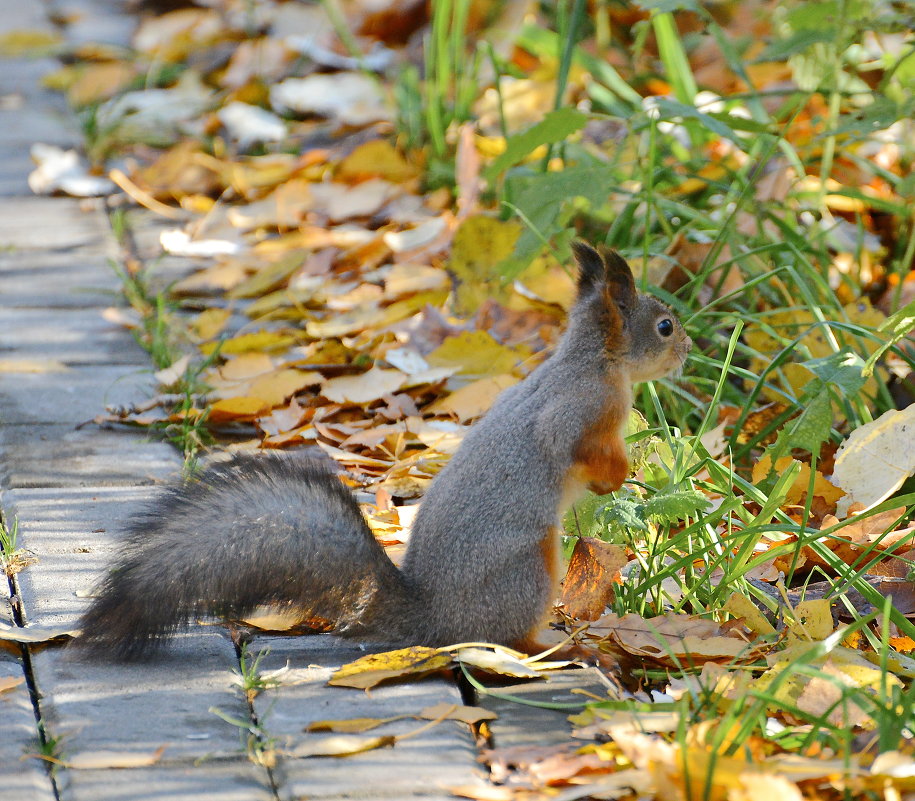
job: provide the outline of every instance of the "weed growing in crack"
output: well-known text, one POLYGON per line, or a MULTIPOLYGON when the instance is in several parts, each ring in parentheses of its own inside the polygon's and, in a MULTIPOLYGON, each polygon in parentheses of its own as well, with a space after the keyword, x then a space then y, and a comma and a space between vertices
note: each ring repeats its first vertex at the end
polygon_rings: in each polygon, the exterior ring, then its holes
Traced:
POLYGON ((27 566, 38 561, 24 549, 18 546, 19 524, 18 518, 15 518, 11 527, 7 526, 5 522, 0 521, 0 569, 10 578, 21 571, 27 566))

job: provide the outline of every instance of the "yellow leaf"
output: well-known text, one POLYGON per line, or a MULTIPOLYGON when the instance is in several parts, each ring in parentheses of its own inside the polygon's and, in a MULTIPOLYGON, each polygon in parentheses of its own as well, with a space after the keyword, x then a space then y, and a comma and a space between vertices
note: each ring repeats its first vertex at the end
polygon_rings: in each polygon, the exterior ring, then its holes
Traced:
POLYGON ((308 335, 316 339, 339 337, 360 332, 368 328, 380 325, 386 321, 387 310, 370 304, 342 313, 334 314, 322 321, 309 320, 305 327, 308 335))
POLYGON ((43 53, 63 42, 60 35, 41 30, 17 29, 19 30, 10 30, 0 35, 0 54, 6 57, 11 58, 43 53))
POLYGON ((394 746, 396 738, 392 736, 376 736, 364 737, 357 735, 336 735, 315 740, 306 740, 295 747, 288 753, 294 757, 309 757, 313 756, 338 757, 353 755, 382 747, 394 746))
POLYGON ((259 607, 241 619, 241 622, 265 631, 286 631, 296 626, 302 622, 302 613, 286 610, 282 610, 275 607, 259 607))
POLYGON ((433 413, 454 415, 462 422, 466 422, 487 412, 501 392, 520 381, 515 376, 503 374, 477 380, 460 388, 449 395, 434 402, 427 410, 433 413))
POLYGON ((135 69, 130 64, 118 61, 93 64, 81 65, 75 78, 68 87, 67 94, 68 102, 73 106, 78 108, 109 99, 129 85, 136 75, 135 69))
POLYGON ((307 387, 317 385, 323 381, 323 375, 314 371, 302 371, 289 368, 279 370, 256 378, 248 384, 247 394, 251 397, 261 399, 272 408, 280 405, 291 396, 307 387))
POLYGON ((256 299, 245 309, 245 313, 252 319, 301 319, 307 312, 303 309, 304 305, 315 296, 315 288, 294 288, 285 287, 256 299))
POLYGON ((316 721, 309 724, 306 729, 309 732, 322 732, 327 731, 339 733, 363 733, 384 724, 413 717, 409 715, 397 715, 384 718, 358 718, 339 720, 332 720, 316 721))
POLYGON ((384 298, 390 300, 404 295, 433 290, 446 289, 449 283, 448 275, 444 270, 419 264, 405 263, 394 265, 384 278, 384 298))
POLYGON ((401 183, 418 176, 418 170, 405 159, 403 155, 386 140, 379 139, 366 142, 358 147, 341 162, 336 174, 337 178, 353 182, 375 177, 385 179, 394 183, 401 183))
POLYGON ((245 279, 247 272, 244 266, 235 261, 225 262, 192 274, 174 284, 171 291, 176 295, 191 295, 205 293, 219 292, 230 289, 245 279))
MULTIPOLYGON (((251 351, 280 351, 285 350, 296 343, 296 338, 292 335, 274 331, 259 331, 247 334, 243 334, 223 341, 219 351, 221 355, 241 354, 251 351)), ((220 344, 215 342, 201 344, 200 351, 209 356, 220 344)))
POLYGON ((328 682, 332 686, 344 686, 368 689, 387 679, 433 671, 449 666, 452 662, 452 655, 435 648, 416 646, 378 654, 371 654, 340 667, 328 682))
POLYGON ((797 640, 814 641, 821 641, 825 639, 832 633, 834 628, 830 600, 817 599, 799 602, 794 609, 794 620, 786 624, 791 637, 797 640))
POLYGON ((284 284, 291 275, 302 266, 307 255, 307 251, 297 250, 283 255, 276 262, 266 265, 251 276, 231 289, 227 295, 231 298, 251 298, 258 297, 284 284))
POLYGON ((523 357, 522 352, 500 345, 487 331, 478 330, 463 332, 456 336, 449 337, 438 347, 425 357, 427 362, 432 367, 454 367, 459 374, 477 376, 495 376, 511 372, 523 357))
POLYGON ((259 398, 247 397, 234 397, 214 402, 210 407, 209 415, 207 419, 207 423, 217 423, 243 421, 250 421, 270 410, 269 405, 259 398))
POLYGON ((520 223, 513 221, 501 221, 493 217, 478 215, 469 217, 460 224, 454 236, 449 267, 459 282, 456 292, 457 306, 462 313, 469 314, 476 310, 483 301, 489 298, 505 300, 509 294, 496 269, 499 263, 511 255, 522 229, 520 223))
POLYGON ((213 308, 204 310, 196 316, 190 326, 191 333, 197 341, 203 341, 215 338, 223 329, 232 315, 231 309, 225 309, 213 308))
POLYGON ((743 620, 748 628, 756 634, 763 635, 774 633, 775 629, 758 608, 745 596, 739 593, 732 593, 728 598, 723 608, 730 613, 743 620))
POLYGON ((271 372, 274 368, 273 360, 265 353, 254 351, 245 353, 228 360, 218 371, 219 376, 227 381, 242 381, 271 372))
MULTIPOLYGON (((810 465, 787 456, 777 459, 773 469, 770 454, 765 454, 754 466, 752 472, 752 480, 754 484, 758 484, 766 478, 774 469, 777 475, 781 475, 794 463, 800 464, 800 469, 795 479, 789 488, 784 503, 789 506, 801 504, 807 493, 810 479, 810 465)), ((845 491, 829 481, 817 470, 814 482, 813 496, 822 498, 827 504, 834 504, 845 495, 845 491)))

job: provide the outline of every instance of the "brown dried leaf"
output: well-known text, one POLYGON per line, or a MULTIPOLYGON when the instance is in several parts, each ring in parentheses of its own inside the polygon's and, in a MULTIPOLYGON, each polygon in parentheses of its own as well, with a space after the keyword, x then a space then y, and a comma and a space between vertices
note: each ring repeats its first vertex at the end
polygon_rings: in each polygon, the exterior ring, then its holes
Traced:
POLYGON ((613 600, 615 584, 619 581, 620 571, 629 561, 624 547, 608 543, 593 537, 581 537, 576 542, 563 585, 561 602, 569 615, 580 620, 591 621, 598 619, 604 612, 607 605, 613 600))

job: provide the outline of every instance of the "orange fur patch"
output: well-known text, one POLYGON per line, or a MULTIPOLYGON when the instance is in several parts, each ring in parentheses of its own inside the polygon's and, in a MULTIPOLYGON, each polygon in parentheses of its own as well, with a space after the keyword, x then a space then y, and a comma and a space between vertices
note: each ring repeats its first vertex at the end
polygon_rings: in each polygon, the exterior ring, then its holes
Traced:
POLYGON ((604 494, 619 489, 629 474, 628 458, 622 430, 630 405, 612 392, 608 392, 608 401, 598 419, 585 433, 576 451, 573 468, 590 489, 598 494, 604 494))

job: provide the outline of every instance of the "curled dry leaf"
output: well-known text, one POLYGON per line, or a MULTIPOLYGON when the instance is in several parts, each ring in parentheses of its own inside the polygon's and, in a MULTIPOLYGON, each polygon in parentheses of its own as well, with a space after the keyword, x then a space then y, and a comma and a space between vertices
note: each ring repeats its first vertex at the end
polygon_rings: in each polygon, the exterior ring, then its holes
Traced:
POLYGON ((64 150, 56 146, 37 143, 31 147, 31 156, 38 166, 28 176, 29 187, 37 194, 48 194, 59 192, 77 197, 91 197, 109 194, 115 190, 115 185, 107 178, 91 175, 86 167, 81 164, 76 150, 64 150))
POLYGON ((31 625, 25 627, 11 626, 0 623, 0 640, 12 642, 33 644, 46 643, 71 638, 79 635, 79 630, 58 627, 31 625))
POLYGON ((669 614, 647 619, 636 614, 630 613, 610 624, 610 636, 625 650, 633 655, 673 667, 714 662, 729 662, 755 659, 759 656, 760 648, 739 637, 734 629, 725 634, 723 629, 712 620, 680 614, 669 614))
POLYGON ((0 694, 10 691, 23 684, 24 684, 25 680, 24 676, 4 676, 0 678, 0 694))
POLYGON ((613 600, 615 584, 619 581, 620 571, 629 561, 624 547, 611 544, 593 537, 581 537, 576 542, 563 585, 561 602, 569 615, 580 620, 591 621, 598 619, 604 612, 607 605, 613 600))
POLYGON ((480 668, 492 673, 522 678, 537 678, 541 675, 539 671, 534 669, 524 662, 501 649, 492 650, 480 648, 462 648, 457 652, 456 657, 458 661, 469 666, 480 668))
POLYGON ((287 756, 296 757, 344 757, 380 748, 393 746, 396 742, 396 738, 392 736, 367 736, 340 734, 313 740, 305 740, 290 750, 284 752, 287 756))
POLYGON ((67 759, 64 763, 67 768, 75 770, 85 770, 119 768, 131 768, 151 766, 158 763, 167 745, 163 745, 151 753, 109 751, 105 750, 80 752, 67 759))

